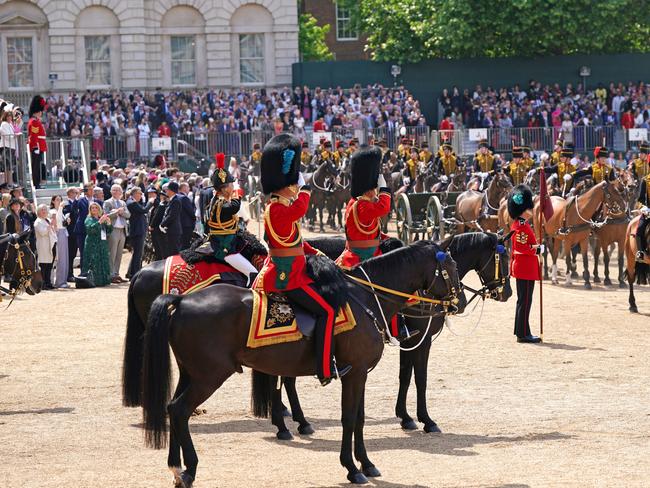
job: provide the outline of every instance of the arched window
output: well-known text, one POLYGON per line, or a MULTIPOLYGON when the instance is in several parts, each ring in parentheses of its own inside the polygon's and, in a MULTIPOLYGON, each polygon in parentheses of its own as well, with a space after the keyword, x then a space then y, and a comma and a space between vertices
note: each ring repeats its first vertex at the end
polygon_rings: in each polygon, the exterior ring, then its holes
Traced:
POLYGON ((205 21, 201 13, 193 7, 185 6, 176 6, 166 12, 161 21, 162 56, 163 64, 163 84, 167 86, 206 86, 206 56, 205 21))
POLYGON ((3 90, 16 91, 26 91, 43 89, 46 83, 49 61, 45 58, 43 53, 49 52, 47 30, 48 23, 47 18, 40 8, 26 1, 10 1, 0 6, 0 57, 3 61, 0 76, 0 85, 3 90))
POLYGON ((273 48, 274 43, 273 34, 273 18, 270 12, 263 6, 252 4, 247 4, 237 9, 231 17, 232 47, 234 64, 233 69, 234 76, 233 84, 252 85, 271 85, 275 83, 273 78, 275 70, 273 64, 274 57, 273 48))
POLYGON ((120 85, 120 57, 119 21, 116 15, 106 7, 100 6, 90 6, 81 11, 75 22, 77 36, 76 40, 78 85, 88 88, 106 88, 120 85))

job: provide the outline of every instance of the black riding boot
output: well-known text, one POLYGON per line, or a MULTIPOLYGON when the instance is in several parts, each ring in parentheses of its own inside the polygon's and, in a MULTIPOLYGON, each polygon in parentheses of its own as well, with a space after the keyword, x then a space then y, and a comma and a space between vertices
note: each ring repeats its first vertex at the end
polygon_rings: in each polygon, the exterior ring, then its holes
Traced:
POLYGON ((636 260, 640 262, 645 261, 646 253, 645 231, 649 218, 642 216, 639 222, 637 229, 635 238, 637 247, 636 260))

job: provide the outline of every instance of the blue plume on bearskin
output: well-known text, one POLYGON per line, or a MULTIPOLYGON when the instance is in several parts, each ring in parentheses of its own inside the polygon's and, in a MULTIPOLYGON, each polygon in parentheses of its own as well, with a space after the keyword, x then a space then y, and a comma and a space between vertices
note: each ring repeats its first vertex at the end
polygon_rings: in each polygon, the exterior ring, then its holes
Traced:
POLYGON ((308 275, 314 282, 314 286, 317 291, 332 308, 337 311, 347 303, 348 299, 347 283, 344 275, 340 268, 332 260, 325 256, 317 255, 309 255, 306 261, 306 271, 308 275))
POLYGON ((281 134, 272 138, 265 146, 262 153, 260 169, 261 175, 261 182, 263 193, 268 194, 297 183, 299 178, 301 147, 301 143, 299 139, 292 135, 288 134, 281 134))
POLYGON ((352 154, 350 161, 351 185, 351 195, 356 198, 368 191, 377 188, 377 182, 380 172, 380 166, 382 155, 380 148, 377 146, 370 146, 364 145, 352 154))
POLYGON ((521 216, 526 210, 535 208, 534 207, 532 190, 526 185, 522 184, 515 187, 511 192, 508 198, 507 205, 508 212, 511 218, 515 219, 521 216))

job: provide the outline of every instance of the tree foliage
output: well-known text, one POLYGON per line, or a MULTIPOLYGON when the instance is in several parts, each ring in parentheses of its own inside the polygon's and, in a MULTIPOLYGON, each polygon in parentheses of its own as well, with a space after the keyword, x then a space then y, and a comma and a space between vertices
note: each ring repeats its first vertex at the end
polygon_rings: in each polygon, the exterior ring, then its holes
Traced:
POLYGON ((299 17, 299 50, 303 61, 325 61, 333 59, 333 55, 329 49, 325 42, 325 37, 331 27, 330 25, 319 26, 316 19, 310 14, 301 14, 299 17))
POLYGON ((489 2, 478 0, 339 0, 355 5, 361 29, 367 36, 367 48, 375 60, 382 61, 416 62, 428 58, 502 57, 515 56, 530 57, 565 54, 591 54, 650 51, 650 7, 646 0, 493 0, 489 2))

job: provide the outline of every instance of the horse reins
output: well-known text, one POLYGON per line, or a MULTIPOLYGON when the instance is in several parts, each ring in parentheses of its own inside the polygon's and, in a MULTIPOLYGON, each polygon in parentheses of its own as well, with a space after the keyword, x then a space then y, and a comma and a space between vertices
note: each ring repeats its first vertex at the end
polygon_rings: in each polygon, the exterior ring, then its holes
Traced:
POLYGON ((463 284, 463 287, 473 293, 473 295, 468 301, 467 305, 469 305, 475 298, 479 296, 483 299, 490 298, 496 298, 497 295, 502 293, 510 275, 501 273, 501 254, 506 253, 505 246, 502 251, 497 247, 494 254, 495 270, 494 279, 486 282, 482 274, 483 272, 491 262, 489 259, 481 268, 478 273, 482 286, 478 291, 468 286, 463 284))
MULTIPOLYGON (((17 295, 23 290, 30 286, 31 286, 32 272, 30 269, 25 269, 23 258, 25 256, 25 252, 20 250, 21 245, 17 243, 12 245, 16 251, 16 258, 11 275, 13 276, 16 272, 17 268, 20 268, 20 277, 18 280, 18 284, 14 289, 12 293, 12 297, 6 309, 10 307, 17 295)), ((25 246, 33 257, 35 257, 29 246, 25 246)))

